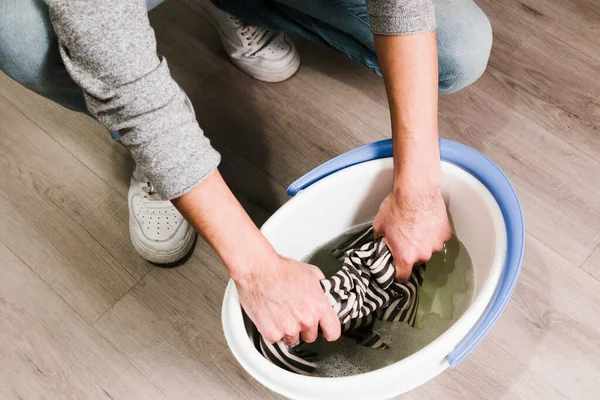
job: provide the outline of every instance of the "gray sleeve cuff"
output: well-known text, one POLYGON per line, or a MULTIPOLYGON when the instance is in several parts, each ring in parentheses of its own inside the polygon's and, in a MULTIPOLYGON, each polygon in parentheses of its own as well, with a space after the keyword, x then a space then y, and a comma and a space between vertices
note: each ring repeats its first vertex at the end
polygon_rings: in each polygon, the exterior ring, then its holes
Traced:
POLYGON ((180 196, 197 185, 216 168, 220 160, 219 154, 213 149, 197 123, 192 106, 184 92, 172 78, 166 60, 157 56, 155 36, 148 19, 145 0, 96 0, 82 1, 60 0, 46 0, 49 7, 52 22, 59 39, 61 56, 69 74, 78 85, 82 87, 90 113, 111 131, 119 131, 123 145, 128 147, 139 168, 161 197, 169 200, 180 196))
POLYGON ((436 29, 435 8, 432 0, 368 0, 368 7, 371 29, 374 34, 381 35, 402 35, 415 34, 430 31, 436 29))
POLYGON ((192 105, 183 91, 172 78, 165 59, 160 59, 158 66, 149 73, 132 82, 108 90, 112 93, 85 92, 86 101, 91 112, 109 129, 119 131, 122 143, 130 150, 137 166, 152 183, 156 191, 163 199, 168 200, 179 197, 197 185, 217 167, 220 161, 220 155, 210 144, 197 123, 192 105))

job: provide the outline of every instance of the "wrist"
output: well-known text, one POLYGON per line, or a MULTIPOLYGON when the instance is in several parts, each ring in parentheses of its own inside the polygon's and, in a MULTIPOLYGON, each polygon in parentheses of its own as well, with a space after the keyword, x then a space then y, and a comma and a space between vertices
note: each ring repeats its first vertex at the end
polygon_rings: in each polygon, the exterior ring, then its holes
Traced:
POLYGON ((259 233, 260 237, 257 237, 256 240, 251 240, 247 242, 244 248, 229 257, 222 257, 231 278, 238 284, 247 285, 252 282, 256 281, 258 276, 264 273, 268 273, 274 267, 279 256, 268 241, 259 233))
POLYGON ((415 159, 407 158, 395 162, 393 188, 393 192, 408 192, 422 195, 430 192, 436 194, 440 194, 442 183, 442 173, 439 153, 426 157, 419 157, 415 159))

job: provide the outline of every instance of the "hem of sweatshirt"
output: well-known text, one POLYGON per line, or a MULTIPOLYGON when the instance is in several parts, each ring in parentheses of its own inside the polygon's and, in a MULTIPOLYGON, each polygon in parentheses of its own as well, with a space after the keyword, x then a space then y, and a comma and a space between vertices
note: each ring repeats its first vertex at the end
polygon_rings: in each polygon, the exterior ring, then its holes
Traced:
POLYGON ((169 201, 175 199, 184 195, 189 192, 204 181, 213 171, 217 169, 220 163, 221 159, 220 153, 212 149, 208 153, 210 154, 208 159, 203 159, 203 165, 207 165, 210 167, 208 169, 201 172, 201 175, 193 180, 192 183, 181 189, 173 193, 168 193, 161 195, 161 199, 162 198, 169 201))
POLYGON ((369 15, 372 33, 376 35, 384 35, 388 36, 395 35, 408 35, 422 33, 434 30, 436 29, 435 15, 426 14, 412 17, 400 17, 378 16, 369 15))

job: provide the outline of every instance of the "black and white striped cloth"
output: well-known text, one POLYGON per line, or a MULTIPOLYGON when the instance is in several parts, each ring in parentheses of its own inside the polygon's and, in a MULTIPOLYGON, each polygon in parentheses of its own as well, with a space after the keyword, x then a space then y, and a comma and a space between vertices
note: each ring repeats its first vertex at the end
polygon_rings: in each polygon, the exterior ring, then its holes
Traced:
MULTIPOLYGON (((392 257, 383 237, 373 241, 373 229, 370 227, 351 238, 331 253, 342 261, 342 268, 329 279, 320 282, 326 295, 340 319, 343 335, 356 340, 361 345, 379 349, 389 348, 372 328, 375 318, 390 321, 406 322, 414 326, 418 306, 419 290, 423 282, 425 263, 415 267, 408 282, 404 283, 395 282, 395 269, 392 257)), ((270 343, 264 340, 257 331, 255 345, 265 358, 284 369, 301 374, 310 374, 317 368, 317 364, 311 361, 317 355, 297 350, 297 346, 289 347, 282 342, 270 343)))

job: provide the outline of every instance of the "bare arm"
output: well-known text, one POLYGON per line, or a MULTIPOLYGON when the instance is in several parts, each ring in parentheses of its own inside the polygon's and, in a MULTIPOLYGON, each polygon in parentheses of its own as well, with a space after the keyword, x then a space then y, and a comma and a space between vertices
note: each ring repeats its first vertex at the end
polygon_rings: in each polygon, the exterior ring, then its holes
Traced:
POLYGON ((438 79, 437 50, 435 30, 423 33, 400 36, 375 36, 375 42, 379 61, 384 79, 390 107, 394 157, 394 179, 393 190, 383 203, 374 223, 377 234, 384 235, 396 262, 398 279, 403 280, 407 279, 414 263, 428 260, 433 252, 441 250, 444 242, 450 237, 451 231, 441 193, 442 176, 439 155, 438 132, 438 79))
POLYGON ((217 252, 223 261, 238 290, 242 305, 265 339, 275 342, 283 338, 289 346, 297 343, 300 335, 304 341, 312 342, 317 338, 319 323, 326 339, 335 341, 340 335, 340 322, 328 301, 319 283, 325 277, 318 268, 279 256, 257 228, 230 191, 216 169, 202 183, 186 194, 173 201, 183 215, 205 238, 217 252))
POLYGON ((151 181, 162 198, 171 199, 185 217, 208 241, 218 252, 236 283, 243 307, 267 340, 277 341, 284 337, 288 343, 296 342, 300 334, 305 341, 315 340, 320 325, 326 338, 332 340, 339 336, 340 325, 318 282, 325 277, 316 267, 280 257, 261 234, 234 197, 216 169, 221 157, 210 145, 196 121, 192 107, 183 91, 171 77, 165 60, 157 56, 155 36, 148 20, 145 0, 47 0, 53 24, 59 38, 61 55, 70 75, 84 91, 89 111, 110 130, 119 130, 123 144, 129 148, 138 166, 151 181))

